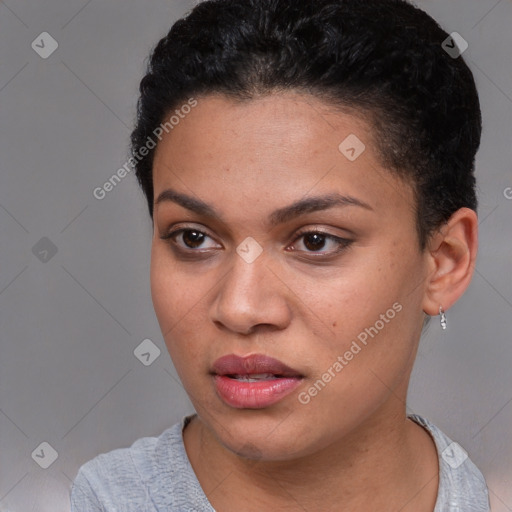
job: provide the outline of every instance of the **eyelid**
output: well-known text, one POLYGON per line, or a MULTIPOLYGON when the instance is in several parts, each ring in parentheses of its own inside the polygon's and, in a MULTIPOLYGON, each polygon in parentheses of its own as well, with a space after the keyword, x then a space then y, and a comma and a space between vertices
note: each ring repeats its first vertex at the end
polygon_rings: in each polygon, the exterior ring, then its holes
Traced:
POLYGON ((201 224, 195 223, 188 224, 186 223, 180 223, 174 224, 169 228, 165 232, 160 238, 166 237, 171 234, 175 234, 179 231, 186 230, 194 230, 206 234, 212 238, 215 238, 209 234, 208 229, 201 224))
POLYGON ((333 234, 331 231, 327 231, 327 229, 322 227, 318 227, 313 225, 311 225, 304 228, 299 229, 295 234, 295 238, 305 234, 313 233, 317 233, 334 238, 339 238, 337 239, 343 238, 342 236, 333 234))

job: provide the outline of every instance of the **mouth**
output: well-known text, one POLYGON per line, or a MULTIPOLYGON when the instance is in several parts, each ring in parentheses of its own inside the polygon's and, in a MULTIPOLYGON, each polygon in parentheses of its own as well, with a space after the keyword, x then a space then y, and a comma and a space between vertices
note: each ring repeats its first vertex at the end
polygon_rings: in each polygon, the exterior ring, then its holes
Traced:
POLYGON ((275 380, 283 377, 282 376, 269 373, 264 373, 264 374, 230 375, 225 376, 239 381, 246 382, 257 382, 271 380, 275 380))
POLYGON ((259 380, 271 378, 288 377, 303 377, 298 371, 288 366, 284 363, 271 357, 259 354, 255 354, 243 357, 231 354, 222 357, 216 360, 213 365, 211 373, 222 376, 227 376, 235 378, 244 378, 249 376, 259 380))
POLYGON ((264 355, 256 354, 244 357, 231 354, 216 360, 211 371, 216 392, 223 402, 234 408, 241 409, 261 409, 275 404, 283 399, 293 391, 301 382, 304 376, 297 371, 278 360, 264 355))

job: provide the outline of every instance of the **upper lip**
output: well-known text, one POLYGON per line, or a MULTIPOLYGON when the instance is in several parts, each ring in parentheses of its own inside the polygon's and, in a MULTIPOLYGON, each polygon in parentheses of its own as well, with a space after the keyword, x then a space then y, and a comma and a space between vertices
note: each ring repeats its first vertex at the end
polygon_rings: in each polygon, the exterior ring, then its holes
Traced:
POLYGON ((301 377, 302 375, 297 371, 278 360, 268 356, 260 354, 255 354, 242 357, 234 354, 230 354, 217 359, 214 363, 212 369, 212 373, 219 375, 241 375, 272 374, 284 377, 301 377))

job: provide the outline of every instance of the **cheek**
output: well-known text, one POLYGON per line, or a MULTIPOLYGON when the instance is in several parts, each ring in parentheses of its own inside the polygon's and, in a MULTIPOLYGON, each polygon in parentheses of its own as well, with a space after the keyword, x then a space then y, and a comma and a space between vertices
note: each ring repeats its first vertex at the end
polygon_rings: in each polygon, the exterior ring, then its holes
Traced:
MULTIPOLYGON (((402 257, 398 260, 395 252, 390 250, 369 256, 366 261, 358 261, 357 267, 321 288, 316 287, 311 283, 303 283, 301 289, 308 290, 307 304, 316 304, 314 310, 331 332, 327 342, 319 346, 317 371, 327 371, 340 355, 345 359, 343 373, 348 379, 345 384, 371 380, 373 373, 379 375, 386 381, 398 378, 410 365, 415 348, 418 331, 417 327, 421 322, 421 304, 422 290, 416 281, 421 280, 421 262, 412 252, 402 248, 402 257), (418 279, 412 279, 413 275, 419 275, 418 279)), ((339 385, 345 379, 337 379, 339 385)))
POLYGON ((167 254, 168 248, 152 246, 150 277, 152 302, 165 343, 179 373, 180 361, 198 358, 202 352, 198 342, 205 329, 200 320, 207 318, 205 307, 208 293, 212 286, 207 279, 196 276, 192 273, 183 271, 183 266, 175 263, 167 254))
POLYGON ((346 341, 355 337, 361 332, 377 323, 379 328, 384 321, 386 326, 382 331, 387 330, 394 321, 396 311, 392 309, 394 303, 405 300, 407 284, 410 280, 409 273, 413 270, 397 263, 392 255, 368 251, 368 257, 359 257, 349 266, 340 269, 328 279, 320 283, 313 278, 304 280, 294 288, 300 290, 302 302, 309 305, 323 325, 328 326, 331 333, 327 333, 332 341, 333 348, 341 339, 346 341), (384 320, 379 317, 385 314, 384 320), (385 316, 389 309, 389 315, 385 316))
POLYGON ((183 279, 181 274, 177 269, 171 258, 165 255, 165 249, 153 246, 151 257, 151 268, 150 272, 151 294, 153 305, 160 327, 163 336, 166 342, 180 326, 182 324, 186 323, 187 313, 192 307, 190 292, 190 284, 183 279))
POLYGON ((151 289, 151 294, 153 305, 161 330, 164 335, 172 328, 173 320, 177 313, 175 308, 176 302, 176 287, 172 277, 172 269, 170 265, 166 263, 159 249, 153 246, 151 257, 150 277, 151 289))

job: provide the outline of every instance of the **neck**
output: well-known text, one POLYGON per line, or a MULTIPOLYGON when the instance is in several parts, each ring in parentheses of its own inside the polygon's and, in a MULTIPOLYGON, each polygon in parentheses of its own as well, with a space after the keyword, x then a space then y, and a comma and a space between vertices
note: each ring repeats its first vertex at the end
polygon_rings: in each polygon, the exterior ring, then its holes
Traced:
POLYGON ((262 461, 241 458, 219 443, 207 426, 196 416, 184 433, 184 441, 191 464, 206 495, 216 510, 226 512, 233 510, 314 510, 331 511, 347 510, 360 511, 373 509, 424 512, 430 512, 434 509, 438 485, 438 471, 437 452, 433 441, 423 428, 407 418, 403 407, 391 413, 384 408, 365 421, 354 432, 324 449, 311 455, 288 461, 262 461))

